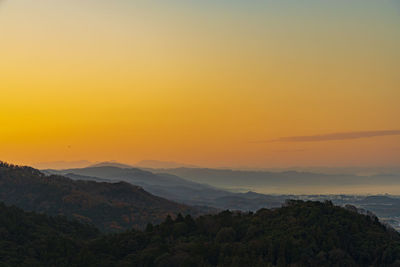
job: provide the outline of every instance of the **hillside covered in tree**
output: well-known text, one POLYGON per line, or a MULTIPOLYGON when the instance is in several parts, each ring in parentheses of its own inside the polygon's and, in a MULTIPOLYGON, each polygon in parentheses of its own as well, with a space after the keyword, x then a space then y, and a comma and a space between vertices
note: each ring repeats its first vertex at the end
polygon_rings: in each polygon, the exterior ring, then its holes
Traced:
POLYGON ((17 208, 0 205, 0 262, 5 266, 229 266, 400 266, 400 237, 398 233, 386 228, 374 216, 367 216, 335 206, 331 203, 291 201, 284 207, 272 210, 262 209, 255 213, 234 213, 226 211, 216 215, 206 215, 193 219, 190 215, 184 216, 178 215, 174 220, 169 217, 161 224, 154 226, 149 224, 145 231, 131 230, 122 233, 104 235, 91 226, 67 220, 61 217, 52 218, 45 215, 25 212, 17 208))
POLYGON ((29 167, 20 167, 0 162, 0 200, 8 205, 14 205, 28 211, 35 211, 54 216, 61 215, 96 225, 100 229, 104 231, 119 231, 131 228, 144 228, 147 223, 161 223, 168 215, 175 216, 179 213, 197 215, 209 210, 186 206, 152 195, 141 188, 124 182, 111 183, 88 181, 76 181, 57 175, 46 176, 39 171, 29 167))
POLYGON ((99 236, 100 232, 95 227, 77 222, 68 220, 64 217, 50 217, 42 214, 38 214, 31 212, 26 212, 14 206, 9 208, 0 202, 0 266, 67 266, 75 263, 75 255, 79 254, 86 242, 99 236))
POLYGON ((289 201, 286 206, 275 210, 262 209, 255 213, 234 213, 226 211, 219 214, 202 216, 195 220, 190 217, 179 216, 174 220, 168 219, 160 225, 156 226, 149 225, 145 232, 133 231, 100 239, 91 243, 89 249, 94 256, 89 262, 98 266, 126 266, 130 264, 134 266, 400 266, 400 235, 392 229, 388 229, 379 222, 376 217, 362 215, 334 205, 330 202, 317 202, 289 201))

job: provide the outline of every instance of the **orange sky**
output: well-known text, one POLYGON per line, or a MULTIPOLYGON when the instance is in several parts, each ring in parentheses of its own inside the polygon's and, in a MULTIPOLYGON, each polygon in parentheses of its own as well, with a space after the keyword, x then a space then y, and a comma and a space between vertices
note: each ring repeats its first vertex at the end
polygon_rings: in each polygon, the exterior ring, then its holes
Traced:
POLYGON ((326 165, 400 165, 400 134, 356 139, 297 142, 269 142, 283 137, 319 135, 344 132, 399 130, 400 98, 400 6, 397 1, 336 1, 320 3, 308 0, 299 5, 298 1, 217 1, 153 1, 134 1, 23 0, 0 2, 0 159, 8 162, 28 164, 46 161, 87 159, 92 161, 115 160, 131 163, 144 159, 176 161, 206 166, 239 166, 268 167, 326 165))

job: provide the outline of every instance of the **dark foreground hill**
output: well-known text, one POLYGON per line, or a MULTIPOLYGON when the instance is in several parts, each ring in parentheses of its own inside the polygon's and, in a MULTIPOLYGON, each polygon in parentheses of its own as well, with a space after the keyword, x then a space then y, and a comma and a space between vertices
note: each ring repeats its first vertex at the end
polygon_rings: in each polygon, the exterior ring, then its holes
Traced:
POLYGON ((45 215, 31 212, 27 212, 15 207, 7 207, 2 203, 0 203, 0 266, 68 266, 76 263, 75 257, 89 241, 99 236, 99 231, 93 226, 83 224, 76 221, 70 221, 63 217, 49 217, 45 215))
POLYGON ((149 223, 159 223, 165 219, 167 215, 185 214, 198 215, 204 210, 183 205, 152 195, 141 188, 124 182, 110 183, 87 181, 76 181, 60 176, 46 176, 37 170, 29 167, 19 167, 0 162, 0 201, 10 205, 15 205, 25 210, 39 212, 54 216, 61 215, 96 225, 99 229, 107 231, 118 231, 134 227, 143 228, 149 223))
POLYGON ((216 215, 202 216, 194 221, 189 217, 184 218, 180 217, 173 221, 169 219, 159 226, 153 227, 149 226, 146 232, 133 231, 115 236, 111 236, 95 241, 90 245, 90 249, 100 260, 95 262, 100 266, 132 264, 136 266, 295 266, 400 266, 400 237, 398 233, 383 226, 376 218, 363 215, 335 206, 331 203, 291 201, 287 206, 273 210, 262 209, 254 214, 243 214, 226 211, 216 215))
POLYGON ((400 236, 378 222, 375 217, 362 215, 333 205, 331 203, 291 201, 285 207, 273 210, 262 209, 255 213, 234 213, 226 211, 216 215, 208 215, 197 218, 178 216, 174 221, 169 217, 161 224, 156 226, 148 225, 145 231, 133 230, 118 234, 101 235, 89 226, 59 218, 49 218, 44 215, 36 215, 0 205, 0 262, 6 266, 400 266, 400 236))

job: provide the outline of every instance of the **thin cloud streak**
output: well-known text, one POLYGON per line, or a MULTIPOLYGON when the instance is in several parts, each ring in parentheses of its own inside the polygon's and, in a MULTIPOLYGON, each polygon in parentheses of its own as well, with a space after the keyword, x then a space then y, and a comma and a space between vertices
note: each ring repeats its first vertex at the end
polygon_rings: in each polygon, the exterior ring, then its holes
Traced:
POLYGON ((343 132, 326 134, 318 135, 306 136, 302 136, 282 137, 277 139, 266 141, 261 141, 256 143, 273 142, 316 142, 329 141, 348 140, 366 138, 378 137, 383 136, 389 136, 400 135, 400 130, 383 130, 381 131, 370 131, 348 132, 343 132))

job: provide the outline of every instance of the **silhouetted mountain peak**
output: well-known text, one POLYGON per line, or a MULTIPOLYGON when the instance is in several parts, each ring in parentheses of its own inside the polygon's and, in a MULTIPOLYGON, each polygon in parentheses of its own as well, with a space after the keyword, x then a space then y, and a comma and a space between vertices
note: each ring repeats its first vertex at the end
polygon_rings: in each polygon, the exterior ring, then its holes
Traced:
POLYGON ((194 165, 176 162, 170 161, 147 160, 146 160, 143 160, 135 164, 135 166, 145 168, 167 169, 179 168, 183 167, 188 168, 199 168, 199 167, 194 165))
POLYGON ((121 163, 114 161, 107 161, 98 163, 88 166, 89 167, 110 167, 127 168, 133 168, 133 166, 126 164, 121 163))
MULTIPOLYGON (((10 205, 15 205, 26 210, 40 212, 50 215, 63 215, 83 221, 92 223, 101 229, 109 231, 126 229, 134 227, 143 228, 148 222, 155 223, 160 222, 169 214, 173 216, 179 213, 196 215, 201 213, 200 209, 191 207, 152 195, 139 186, 123 181, 117 181, 113 183, 92 181, 82 179, 74 180, 58 175, 51 175, 47 176, 35 169, 28 167, 21 167, 0 162, 0 200, 10 205)), ((97 167, 101 168, 112 168, 122 172, 128 170, 115 167, 97 167)))

